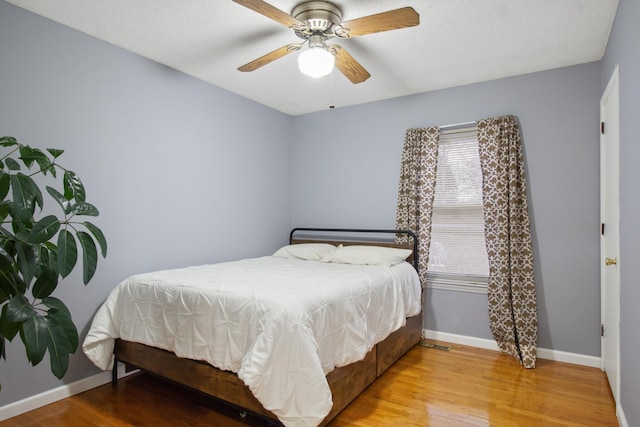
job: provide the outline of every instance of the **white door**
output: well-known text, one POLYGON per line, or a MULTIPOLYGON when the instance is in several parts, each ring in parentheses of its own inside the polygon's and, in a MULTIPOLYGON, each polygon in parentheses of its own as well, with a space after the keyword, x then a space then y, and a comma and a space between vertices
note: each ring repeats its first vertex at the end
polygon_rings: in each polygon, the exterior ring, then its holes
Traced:
POLYGON ((602 342, 602 368, 606 373, 615 401, 619 402, 620 365, 619 350, 620 296, 619 287, 620 283, 619 230, 619 72, 617 66, 601 99, 601 157, 600 161, 601 227, 601 291, 602 342))

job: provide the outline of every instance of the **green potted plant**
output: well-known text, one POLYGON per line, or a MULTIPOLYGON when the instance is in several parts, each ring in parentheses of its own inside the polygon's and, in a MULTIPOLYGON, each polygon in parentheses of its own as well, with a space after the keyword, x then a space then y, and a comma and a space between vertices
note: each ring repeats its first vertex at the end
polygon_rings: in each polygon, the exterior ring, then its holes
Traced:
POLYGON ((24 345, 28 361, 35 366, 49 353, 52 374, 61 379, 68 369, 69 355, 76 351, 78 344, 78 334, 69 310, 61 300, 52 296, 61 279, 66 277, 75 269, 81 247, 84 285, 88 284, 96 271, 99 246, 102 257, 106 257, 107 243, 102 231, 92 223, 79 218, 99 216, 97 208, 86 201, 85 189, 78 175, 56 163, 64 151, 57 149, 41 150, 20 144, 12 137, 0 137, 0 187, 0 357, 6 360, 6 340, 12 341, 17 334, 24 345), (57 201, 57 209, 47 207, 47 212, 61 210, 61 215, 43 214, 44 199, 57 201))

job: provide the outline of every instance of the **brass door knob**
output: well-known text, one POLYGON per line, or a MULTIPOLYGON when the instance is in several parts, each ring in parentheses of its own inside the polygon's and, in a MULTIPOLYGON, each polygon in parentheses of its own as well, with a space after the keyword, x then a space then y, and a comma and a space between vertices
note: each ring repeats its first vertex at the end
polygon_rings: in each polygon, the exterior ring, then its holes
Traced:
POLYGON ((617 259, 615 258, 605 258, 605 265, 609 266, 610 265, 617 265, 617 259))

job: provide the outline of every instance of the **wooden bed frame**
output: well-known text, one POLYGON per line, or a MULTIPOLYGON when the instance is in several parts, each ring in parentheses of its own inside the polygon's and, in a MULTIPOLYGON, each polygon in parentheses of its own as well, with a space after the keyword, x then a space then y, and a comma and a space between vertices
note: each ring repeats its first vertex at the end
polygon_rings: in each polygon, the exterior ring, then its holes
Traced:
MULTIPOLYGON (((205 362, 177 357, 174 353, 141 344, 118 339, 114 348, 115 359, 113 373, 113 384, 117 385, 117 362, 125 363, 128 369, 139 369, 196 390, 235 406, 239 409, 265 418, 275 425, 281 425, 276 416, 264 408, 247 387, 233 372, 220 370, 205 362)), ((388 336, 385 340, 379 343, 360 361, 335 369, 326 376, 331 390, 333 403, 331 411, 319 426, 325 426, 379 376, 422 339, 422 313, 416 316, 407 319, 406 325, 388 336)), ((335 244, 359 244, 410 248, 415 250, 417 239, 413 233, 409 232, 414 240, 412 244, 395 244, 390 242, 358 241, 346 241, 330 239, 306 238, 302 239, 294 238, 294 233, 301 231, 324 232, 336 232, 397 233, 398 230, 296 229, 291 231, 290 244, 327 242, 335 244)), ((408 261, 418 262, 411 257, 408 261)))

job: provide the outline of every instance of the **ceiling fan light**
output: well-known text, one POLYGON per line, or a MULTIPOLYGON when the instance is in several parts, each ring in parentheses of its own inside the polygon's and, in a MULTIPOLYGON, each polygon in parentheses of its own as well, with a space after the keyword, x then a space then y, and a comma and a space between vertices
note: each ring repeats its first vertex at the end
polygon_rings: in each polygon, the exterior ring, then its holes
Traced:
POLYGON ((327 75, 333 70, 335 58, 329 51, 321 47, 314 47, 306 50, 298 56, 298 62, 299 68, 302 73, 311 77, 318 78, 327 75))

